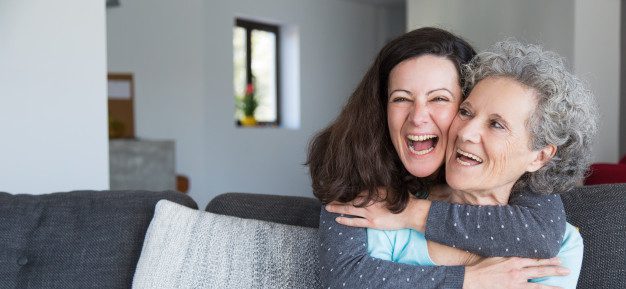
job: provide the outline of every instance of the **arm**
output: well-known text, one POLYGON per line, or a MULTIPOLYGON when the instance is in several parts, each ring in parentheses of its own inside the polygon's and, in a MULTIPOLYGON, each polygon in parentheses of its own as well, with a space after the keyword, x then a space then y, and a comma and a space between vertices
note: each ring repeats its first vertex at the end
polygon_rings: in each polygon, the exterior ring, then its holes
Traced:
POLYGON ((374 203, 365 208, 358 208, 351 205, 334 203, 328 207, 333 212, 356 216, 362 218, 339 218, 338 222, 344 225, 388 230, 404 228, 410 228, 420 231, 425 231, 425 238, 452 247, 460 248, 485 257, 503 256, 502 257, 516 256, 534 258, 547 258, 556 256, 561 244, 565 227, 565 212, 559 195, 541 195, 529 193, 512 195, 507 206, 482 206, 451 204, 411 198, 406 210, 398 214, 390 213, 383 202, 374 203))
POLYGON ((556 195, 541 195, 529 193, 512 195, 507 206, 483 206, 461 205, 439 202, 432 202, 428 214, 425 233, 427 239, 451 246, 455 246, 487 257, 498 256, 518 256, 536 258, 548 258, 556 256, 560 248, 565 230, 565 215, 560 196, 556 195))
POLYGON ((582 265, 584 249, 583 240, 577 229, 571 225, 567 224, 566 227, 564 242, 558 255, 557 255, 561 262, 562 266, 570 270, 570 274, 566 276, 556 276, 533 279, 530 281, 553 286, 558 286, 565 289, 576 288, 582 265))
POLYGON ((330 213, 322 208, 320 216, 320 279, 323 284, 323 288, 413 288, 462 288, 464 276, 464 268, 458 266, 454 267, 430 266, 413 266, 374 258, 367 255, 367 238, 365 229, 348 227, 336 223, 335 219, 338 215, 330 213))
MULTIPOLYGON (((489 289, 503 288, 516 289, 528 288, 539 289, 558 289, 550 286, 528 283, 528 279, 541 277, 566 275, 568 272, 557 266, 559 262, 555 259, 540 260, 520 258, 488 258, 475 265, 464 268, 459 266, 450 267, 440 266, 415 266, 387 261, 370 257, 367 253, 367 238, 365 229, 349 227, 338 224, 335 219, 338 215, 330 213, 321 208, 319 233, 320 239, 320 279, 324 288, 444 288, 489 289)), ((380 252, 385 255, 391 252, 380 252)))

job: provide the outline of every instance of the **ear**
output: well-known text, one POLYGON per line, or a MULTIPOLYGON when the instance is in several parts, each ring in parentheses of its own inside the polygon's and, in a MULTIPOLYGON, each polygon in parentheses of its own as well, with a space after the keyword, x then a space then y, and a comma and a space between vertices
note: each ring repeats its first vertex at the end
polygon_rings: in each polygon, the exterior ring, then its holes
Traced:
POLYGON ((551 144, 536 152, 536 153, 535 157, 528 166, 527 168, 527 172, 534 172, 538 170, 542 167, 553 158, 557 151, 557 149, 555 145, 551 144))

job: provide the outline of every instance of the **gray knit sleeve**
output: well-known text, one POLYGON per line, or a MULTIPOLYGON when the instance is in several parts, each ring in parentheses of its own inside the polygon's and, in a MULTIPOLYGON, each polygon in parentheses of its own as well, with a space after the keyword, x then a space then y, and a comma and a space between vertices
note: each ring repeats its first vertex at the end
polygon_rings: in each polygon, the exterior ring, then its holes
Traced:
POLYGON ((464 276, 464 267, 458 266, 445 267, 441 266, 416 266, 392 262, 371 257, 367 252, 367 234, 365 229, 345 226, 339 224, 334 220, 339 215, 327 212, 322 206, 320 217, 319 229, 320 243, 320 279, 324 288, 422 288, 426 289, 435 288, 462 288, 464 276))
POLYGON ((426 225, 425 237, 430 240, 450 246, 461 248, 487 257, 500 256, 504 257, 513 256, 536 258, 550 258, 556 256, 560 248, 565 228, 565 213, 561 199, 559 195, 542 195, 526 192, 512 195, 507 206, 480 206, 452 204, 444 202, 433 202, 430 209, 426 225))

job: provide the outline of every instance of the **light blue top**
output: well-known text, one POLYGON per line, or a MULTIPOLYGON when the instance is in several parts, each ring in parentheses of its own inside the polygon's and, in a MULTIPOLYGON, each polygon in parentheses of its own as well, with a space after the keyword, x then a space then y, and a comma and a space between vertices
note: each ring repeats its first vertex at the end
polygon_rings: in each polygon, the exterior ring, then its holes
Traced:
MULTIPOLYGON (((395 230, 387 231, 383 230, 367 229, 368 243, 368 254, 373 257, 385 260, 412 265, 431 266, 438 266, 432 260, 429 255, 426 240, 423 234, 417 231, 409 229, 395 230)), ((530 281, 552 286, 558 286, 566 289, 570 288, 575 289, 582 265, 583 253, 583 241, 581 235, 575 227, 567 223, 566 228, 561 247, 557 256, 560 259, 562 266, 567 268, 571 271, 569 275, 565 276, 549 277, 533 279, 530 281)))

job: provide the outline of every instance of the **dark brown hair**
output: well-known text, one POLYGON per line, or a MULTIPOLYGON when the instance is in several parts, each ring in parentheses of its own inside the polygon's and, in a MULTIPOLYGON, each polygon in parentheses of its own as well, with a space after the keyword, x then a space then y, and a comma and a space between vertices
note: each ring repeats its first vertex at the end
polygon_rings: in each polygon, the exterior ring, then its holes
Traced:
MULTIPOLYGON (((386 188, 387 192, 386 200, 391 211, 398 212, 404 210, 410 193, 416 193, 427 188, 431 182, 413 176, 405 169, 398 156, 391 141, 387 124, 386 110, 387 106, 387 90, 389 74, 396 65, 405 60, 423 55, 429 54, 446 57, 454 63, 460 76, 460 67, 471 60, 476 53, 466 41, 442 29, 427 27, 414 30, 398 37, 384 46, 367 72, 348 100, 338 117, 327 127, 318 133, 310 142, 307 160, 311 176, 314 195, 325 204, 334 201, 348 202, 354 200, 363 190, 368 192, 367 198, 359 205, 363 205, 372 200, 377 200, 377 188, 386 188)), ((442 178, 434 176, 438 181, 442 178)))

